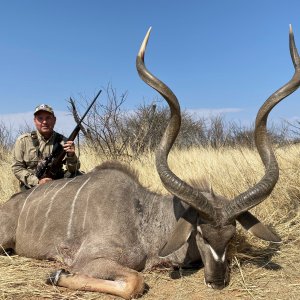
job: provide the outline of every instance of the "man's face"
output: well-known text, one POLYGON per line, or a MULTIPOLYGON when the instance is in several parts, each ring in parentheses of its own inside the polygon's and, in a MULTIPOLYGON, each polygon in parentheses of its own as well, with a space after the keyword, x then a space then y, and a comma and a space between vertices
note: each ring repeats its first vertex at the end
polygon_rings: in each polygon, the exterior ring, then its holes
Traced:
POLYGON ((34 123, 36 128, 39 132, 42 135, 46 138, 48 138, 52 135, 53 131, 56 121, 56 117, 52 114, 48 112, 44 111, 40 111, 36 113, 34 117, 34 123))

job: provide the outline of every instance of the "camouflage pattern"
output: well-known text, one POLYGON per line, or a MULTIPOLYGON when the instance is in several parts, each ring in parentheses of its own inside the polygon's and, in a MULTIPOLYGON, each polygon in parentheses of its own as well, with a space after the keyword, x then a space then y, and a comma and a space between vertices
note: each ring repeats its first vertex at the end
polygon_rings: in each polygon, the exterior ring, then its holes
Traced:
POLYGON ((40 105, 35 108, 34 115, 38 112, 41 111, 45 111, 50 113, 54 115, 54 111, 53 111, 52 107, 46 104, 42 104, 40 105))
MULTIPOLYGON (((53 148, 53 142, 55 142, 55 137, 58 133, 54 132, 49 140, 45 140, 41 134, 37 130, 36 134, 39 142, 39 152, 33 142, 32 138, 31 133, 27 133, 23 134, 17 138, 13 151, 13 157, 12 170, 17 179, 26 186, 30 188, 38 184, 39 180, 35 175, 37 165, 40 161, 51 153, 53 148)), ((66 157, 66 169, 71 173, 78 171, 80 167, 80 163, 76 155, 72 157, 66 157)), ((68 139, 65 137, 63 137, 62 145, 68 139)))

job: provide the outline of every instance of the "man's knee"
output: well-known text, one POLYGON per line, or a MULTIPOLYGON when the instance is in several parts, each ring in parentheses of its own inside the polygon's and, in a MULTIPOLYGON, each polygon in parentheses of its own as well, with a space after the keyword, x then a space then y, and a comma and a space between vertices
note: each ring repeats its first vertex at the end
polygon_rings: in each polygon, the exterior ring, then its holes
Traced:
POLYGON ((20 191, 22 192, 26 191, 30 189, 30 187, 26 186, 24 183, 20 182, 19 185, 20 191))

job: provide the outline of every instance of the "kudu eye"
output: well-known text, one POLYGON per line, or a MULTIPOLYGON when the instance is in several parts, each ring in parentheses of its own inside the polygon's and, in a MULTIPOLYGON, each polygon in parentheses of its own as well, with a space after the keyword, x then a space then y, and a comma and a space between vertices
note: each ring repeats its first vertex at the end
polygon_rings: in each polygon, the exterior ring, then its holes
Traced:
POLYGON ((202 237, 204 244, 209 244, 209 242, 206 238, 202 236, 202 237))

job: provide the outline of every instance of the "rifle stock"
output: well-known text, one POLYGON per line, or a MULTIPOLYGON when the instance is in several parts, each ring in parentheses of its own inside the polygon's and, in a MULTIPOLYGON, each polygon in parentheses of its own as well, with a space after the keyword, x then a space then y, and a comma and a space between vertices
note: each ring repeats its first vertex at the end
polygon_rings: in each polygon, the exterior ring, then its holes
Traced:
MULTIPOLYGON (((42 164, 42 166, 37 168, 36 176, 40 179, 44 177, 55 179, 58 179, 57 175, 58 173, 61 169, 63 162, 64 159, 66 155, 66 151, 63 149, 59 143, 55 143, 57 144, 53 145, 53 149, 51 153, 48 157, 46 157, 42 164)), ((76 126, 67 139, 67 141, 74 141, 79 132, 81 127, 80 126, 89 111, 99 96, 102 91, 101 89, 97 94, 76 126)))

